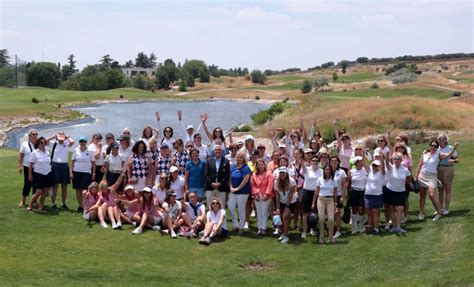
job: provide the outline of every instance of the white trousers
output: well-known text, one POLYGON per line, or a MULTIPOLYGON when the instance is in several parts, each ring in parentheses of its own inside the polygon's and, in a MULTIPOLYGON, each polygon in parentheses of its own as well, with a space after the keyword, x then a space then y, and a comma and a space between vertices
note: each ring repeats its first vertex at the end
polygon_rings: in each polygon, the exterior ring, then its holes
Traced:
POLYGON ((262 200, 258 201, 254 200, 257 214, 257 228, 260 229, 266 230, 266 225, 269 213, 269 208, 271 203, 271 199, 264 201, 262 200))
POLYGON ((234 228, 236 228, 243 229, 245 224, 246 203, 248 198, 249 194, 238 194, 230 193, 229 197, 228 206, 232 219, 232 223, 234 228), (239 210, 239 215, 237 219, 236 208, 240 209, 239 210))

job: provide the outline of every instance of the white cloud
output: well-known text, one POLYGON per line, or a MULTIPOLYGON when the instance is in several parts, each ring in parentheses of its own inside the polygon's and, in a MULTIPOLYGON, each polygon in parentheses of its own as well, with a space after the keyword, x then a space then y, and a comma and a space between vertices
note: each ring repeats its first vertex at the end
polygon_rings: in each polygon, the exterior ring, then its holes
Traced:
POLYGON ((362 20, 369 22, 372 22, 391 21, 395 19, 394 15, 390 14, 376 14, 372 15, 363 15, 361 16, 362 20))
POLYGON ((235 15, 238 18, 272 18, 285 19, 289 18, 288 16, 283 14, 272 12, 267 12, 264 10, 258 7, 247 7, 238 10, 235 15))

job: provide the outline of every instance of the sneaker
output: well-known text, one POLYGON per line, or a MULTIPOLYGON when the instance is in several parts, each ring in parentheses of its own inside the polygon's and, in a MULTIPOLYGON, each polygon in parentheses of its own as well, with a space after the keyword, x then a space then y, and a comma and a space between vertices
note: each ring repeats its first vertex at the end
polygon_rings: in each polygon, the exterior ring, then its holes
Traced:
POLYGON ((25 209, 28 211, 32 211, 33 208, 30 206, 29 206, 25 209))
POLYGON ((419 213, 418 218, 420 220, 425 220, 425 215, 423 213, 419 213))
POLYGON ((202 242, 206 245, 210 245, 211 243, 211 239, 212 238, 208 237, 202 242))
POLYGON ((400 223, 402 224, 406 224, 407 220, 407 217, 403 217, 400 223))
POLYGON ((205 240, 205 238, 203 236, 197 241, 201 244, 203 244, 205 240))
POLYGON ((302 239, 305 239, 306 237, 306 233, 302 233, 301 236, 302 239))
POLYGON ((58 209, 56 204, 53 204, 51 207, 52 210, 57 210, 58 209))
POLYGON ((249 228, 249 223, 246 221, 244 225, 244 229, 248 230, 249 228))
POLYGON ((284 236, 284 237, 281 241, 281 243, 285 244, 289 242, 289 237, 288 236, 284 236))
POLYGON ((443 209, 442 212, 442 216, 445 216, 449 214, 449 210, 447 209, 443 209))
POLYGON ((390 230, 390 226, 391 226, 389 222, 388 221, 385 225, 384 229, 386 230, 390 230))
POLYGON ((138 227, 133 231, 132 230, 132 234, 141 234, 143 232, 142 228, 138 227))
POLYGON ((118 228, 118 225, 114 223, 112 223, 112 229, 114 229, 114 230, 118 228))
POLYGON ((171 237, 172 239, 176 239, 177 238, 177 234, 173 231, 171 231, 171 237))
POLYGON ((135 227, 137 226, 137 222, 133 221, 132 221, 131 225, 135 227))
POLYGON ((66 204, 62 204, 61 208, 65 210, 68 210, 69 209, 67 205, 66 204))
POLYGON ((310 229, 310 235, 314 237, 314 235, 315 237, 317 233, 316 232, 314 229, 310 229))
POLYGON ((102 228, 108 228, 108 226, 105 222, 100 224, 102 228))
POLYGON ((201 237, 204 235, 204 231, 200 231, 199 234, 200 238, 201 237))
POLYGON ((432 221, 436 222, 437 221, 441 218, 441 215, 437 214, 433 217, 432 221))
POLYGON ((279 235, 279 230, 277 227, 273 233, 273 235, 279 235))
POLYGON ((152 225, 152 230, 160 232, 158 231, 161 231, 161 227, 158 225, 154 225, 153 227, 152 225))
POLYGON ((278 239, 278 241, 282 241, 283 240, 285 236, 283 235, 281 235, 278 239))
POLYGON ((337 230, 333 237, 334 238, 339 238, 342 234, 338 231, 337 230))
POLYGON ((251 213, 251 217, 256 217, 256 215, 255 210, 252 210, 251 213))
POLYGON ((351 234, 354 235, 355 235, 359 232, 358 231, 357 229, 353 229, 351 234))
POLYGON ((117 229, 122 230, 122 223, 120 222, 118 223, 117 224, 117 229))
POLYGON ((378 229, 373 229, 375 230, 372 230, 371 234, 374 235, 379 235, 380 233, 378 229))

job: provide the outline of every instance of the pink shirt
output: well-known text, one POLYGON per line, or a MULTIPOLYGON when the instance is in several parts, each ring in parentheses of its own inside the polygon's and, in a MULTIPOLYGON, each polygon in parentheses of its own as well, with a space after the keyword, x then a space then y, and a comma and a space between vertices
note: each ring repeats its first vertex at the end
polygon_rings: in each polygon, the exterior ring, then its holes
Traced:
POLYGON ((141 204, 141 212, 143 213, 147 213, 152 215, 155 217, 162 217, 162 213, 160 212, 158 208, 159 204, 158 199, 154 197, 153 200, 153 205, 147 207, 146 205, 144 209, 142 207, 143 205, 141 204))
POLYGON ((115 203, 116 196, 115 192, 112 192, 108 191, 107 194, 104 194, 102 191, 100 194, 100 198, 102 202, 107 204, 107 207, 115 207, 116 205, 116 201, 115 203))
POLYGON ((405 156, 405 154, 402 159, 401 165, 405 167, 410 171, 412 168, 412 161, 409 156, 405 156))
MULTIPOLYGON (((140 207, 140 200, 137 200, 135 203, 129 204, 126 206, 126 211, 130 213, 135 213, 140 212, 141 208, 140 207)), ((132 201, 136 199, 136 198, 131 200, 126 197, 125 196, 125 200, 129 200, 132 201)))
POLYGON ((266 193, 268 198, 272 198, 274 195, 273 190, 273 186, 274 178, 272 174, 272 171, 269 170, 264 173, 261 174, 253 173, 251 178, 252 196, 253 198, 257 198, 258 196, 263 197, 266 193))
POLYGON ((96 204, 100 197, 97 193, 96 197, 89 192, 86 192, 86 196, 84 204, 84 210, 88 210, 93 206, 96 204))

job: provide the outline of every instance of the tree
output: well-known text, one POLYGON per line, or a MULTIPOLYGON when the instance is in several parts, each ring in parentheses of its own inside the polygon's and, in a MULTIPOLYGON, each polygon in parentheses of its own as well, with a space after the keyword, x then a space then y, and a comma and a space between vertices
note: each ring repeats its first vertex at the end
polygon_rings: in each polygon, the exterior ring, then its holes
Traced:
POLYGON ((111 58, 109 54, 107 54, 102 57, 100 61, 101 65, 109 67, 114 60, 111 58))
MULTIPOLYGON (((182 71, 190 74, 193 78, 194 79, 199 77, 201 82, 209 82, 209 73, 208 68, 205 62, 201 60, 187 60, 184 64, 181 69, 182 71)), ((187 84, 188 86, 192 86, 188 83, 187 84)))
POLYGON ((303 81, 301 88, 300 88, 302 93, 307 93, 311 92, 312 88, 310 81, 307 79, 303 81))
POLYGON ((119 88, 124 86, 124 80, 125 78, 123 74, 120 70, 110 68, 106 71, 107 83, 107 89, 112 89, 119 88))
POLYGON ((193 76, 187 71, 182 69, 181 72, 180 79, 184 82, 187 87, 194 87, 195 85, 195 81, 193 76))
POLYGON ((148 66, 150 68, 155 67, 157 63, 157 59, 156 55, 152 52, 149 57, 148 66))
POLYGON ((62 80, 66 80, 67 79, 73 74, 77 72, 76 66, 76 62, 74 59, 75 56, 72 54, 68 56, 68 64, 64 65, 61 70, 62 80))
POLYGON ((212 77, 220 77, 219 70, 218 66, 214 65, 212 65, 208 66, 208 68, 209 72, 212 77))
POLYGON ((249 72, 248 68, 244 68, 242 71, 242 75, 244 75, 244 76, 249 74, 249 72))
POLYGON ((8 50, 6 49, 0 49, 0 68, 5 66, 9 65, 9 61, 10 57, 8 54, 8 50))
POLYGON ((333 82, 336 82, 338 79, 339 78, 337 72, 335 72, 332 74, 333 82))
POLYGON ((135 66, 145 68, 149 67, 149 60, 148 56, 144 53, 143 52, 139 52, 135 60, 135 66))
POLYGON ((51 88, 57 88, 60 83, 61 74, 56 64, 48 62, 40 62, 38 63, 34 63, 29 66, 26 71, 26 81, 28 86, 37 86, 51 88))
POLYGON ((184 92, 188 91, 187 90, 187 87, 185 82, 181 80, 179 83, 179 91, 184 92))
POLYGON ((201 71, 200 76, 199 78, 201 83, 206 83, 210 82, 210 75, 208 69, 204 69, 206 70, 201 71))
POLYGON ((313 82, 313 87, 317 90, 319 90, 324 91, 324 87, 326 86, 329 87, 329 81, 327 77, 323 75, 318 78, 316 78, 313 82))
POLYGON ((179 70, 176 66, 176 65, 172 59, 166 59, 164 62, 164 66, 166 67, 166 71, 168 75, 168 77, 171 83, 173 83, 177 81, 179 77, 179 70))
POLYGON ((329 68, 334 66, 334 62, 330 61, 330 62, 325 63, 321 65, 321 68, 329 68))
POLYGON ((132 78, 132 84, 134 88, 145 90, 146 88, 146 81, 144 77, 140 74, 138 74, 132 78))
POLYGON ((155 74, 156 80, 156 82, 158 89, 169 89, 170 84, 171 82, 168 76, 167 69, 168 68, 164 65, 160 65, 157 70, 155 74))
POLYGON ((358 57, 356 60, 356 62, 360 64, 367 63, 369 62, 369 59, 366 57, 358 57))
POLYGON ((263 73, 259 70, 253 70, 250 74, 251 79, 253 83, 257 83, 264 84, 266 81, 266 77, 264 73, 263 73))
POLYGON ((342 69, 342 73, 344 74, 346 73, 346 69, 347 69, 349 65, 349 61, 345 60, 343 60, 339 63, 342 69))
POLYGON ((0 86, 7 87, 11 87, 9 88, 15 87, 15 67, 10 65, 7 65, 0 68, 0 86))
POLYGON ((131 68, 135 65, 134 64, 132 60, 129 60, 125 62, 124 67, 127 68, 131 68))

